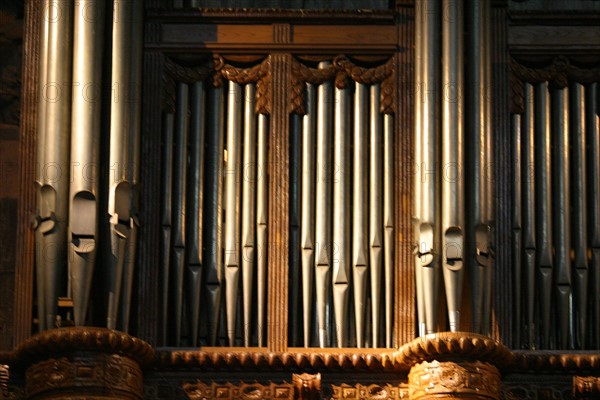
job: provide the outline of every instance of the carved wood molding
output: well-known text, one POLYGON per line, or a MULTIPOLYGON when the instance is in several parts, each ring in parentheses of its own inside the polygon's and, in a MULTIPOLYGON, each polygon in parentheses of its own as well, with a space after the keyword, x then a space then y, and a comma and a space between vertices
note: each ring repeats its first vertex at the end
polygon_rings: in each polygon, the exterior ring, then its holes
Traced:
POLYGON ((294 400, 294 385, 287 383, 270 383, 266 384, 254 383, 246 383, 242 382, 238 384, 229 383, 217 383, 213 382, 207 383, 200 381, 192 383, 183 383, 183 389, 190 400, 208 400, 212 399, 235 400, 281 400, 285 399, 290 400, 294 400))
POLYGON ((587 84, 600 81, 600 68, 584 68, 573 65, 568 57, 562 56, 558 56, 552 60, 552 62, 543 67, 534 68, 524 65, 515 59, 511 59, 511 113, 524 113, 524 83, 550 82, 558 88, 562 88, 567 87, 570 80, 583 84, 587 84))
POLYGON ((359 384, 353 385, 344 384, 340 385, 332 385, 333 392, 332 399, 337 400, 392 400, 409 399, 409 392, 408 385, 393 386, 389 384, 381 385, 376 384, 366 385, 359 384))
POLYGON ((348 86, 349 80, 368 85, 379 83, 381 84, 380 112, 385 113, 394 113, 395 101, 395 87, 396 65, 395 58, 389 59, 385 64, 372 68, 366 68, 358 66, 350 61, 346 55, 338 55, 333 60, 331 65, 323 69, 311 68, 295 59, 292 63, 291 89, 290 94, 291 112, 301 114, 306 114, 305 103, 305 83, 309 83, 314 85, 318 85, 335 77, 335 87, 342 89, 348 86))
POLYGON ((28 366, 38 361, 52 358, 59 354, 73 353, 79 351, 94 351, 99 353, 116 354, 130 358, 142 366, 150 365, 155 359, 155 351, 148 343, 124 333, 106 328, 88 327, 67 327, 69 328, 52 329, 35 335, 20 345, 15 351, 15 363, 19 366, 28 366))
POLYGON ((363 354, 350 351, 346 353, 332 353, 318 351, 291 352, 229 351, 225 350, 221 351, 162 351, 158 350, 156 368, 162 370, 169 370, 190 369, 206 371, 263 371, 268 372, 305 371, 368 371, 372 372, 383 371, 393 372, 402 370, 394 361, 393 352, 374 354, 363 354))
POLYGON ((573 397, 576 399, 595 399, 600 398, 600 377, 596 377, 588 376, 585 377, 581 376, 573 376, 573 397))
POLYGON ((409 391, 410 399, 429 399, 446 396, 453 398, 459 398, 464 397, 476 399, 500 399, 501 378, 497 368, 487 363, 477 362, 434 362, 424 362, 413 367, 409 375, 409 391))
POLYGON ((600 368, 600 356, 597 352, 583 353, 585 352, 571 353, 562 353, 554 351, 542 351, 538 352, 524 351, 513 351, 514 357, 509 369, 513 372, 520 372, 524 373, 531 372, 540 373, 544 372, 549 373, 596 373, 600 368))

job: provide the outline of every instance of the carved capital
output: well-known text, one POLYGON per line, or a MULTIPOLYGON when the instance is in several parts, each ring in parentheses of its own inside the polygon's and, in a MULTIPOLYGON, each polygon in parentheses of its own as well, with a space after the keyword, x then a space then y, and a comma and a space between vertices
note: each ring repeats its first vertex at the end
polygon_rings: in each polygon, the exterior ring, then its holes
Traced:
POLYGON ((454 361, 456 360, 477 362, 475 361, 487 362, 499 368, 505 367, 514 361, 514 355, 508 348, 501 343, 486 336, 465 332, 441 332, 416 339, 402 346, 397 353, 396 358, 396 362, 409 368, 424 361, 454 361))
POLYGON ((153 348, 145 342, 121 332, 103 328, 81 327, 70 327, 46 331, 34 336, 22 344, 16 351, 18 363, 17 368, 25 371, 25 398, 30 399, 62 398, 109 399, 142 399, 143 391, 143 382, 142 367, 154 362, 155 356, 153 348))
POLYGON ((488 363, 476 362, 440 362, 436 361, 430 362, 426 361, 414 366, 409 374, 409 394, 411 399, 459 398, 476 399, 500 399, 501 378, 497 368, 488 363))

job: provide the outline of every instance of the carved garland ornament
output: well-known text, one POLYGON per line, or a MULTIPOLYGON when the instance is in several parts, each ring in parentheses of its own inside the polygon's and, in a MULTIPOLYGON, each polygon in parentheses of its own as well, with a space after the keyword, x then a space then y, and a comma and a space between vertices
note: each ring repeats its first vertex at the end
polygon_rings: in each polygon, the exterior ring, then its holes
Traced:
POLYGON ((596 399, 600 397, 600 377, 591 377, 573 376, 573 397, 576 399, 596 399))
POLYGON ((563 88, 567 87, 570 80, 585 84, 600 81, 600 68, 586 69, 588 68, 581 68, 571 64, 568 58, 564 56, 560 56, 553 59, 552 63, 543 68, 530 68, 520 63, 514 59, 511 60, 511 113, 524 113, 524 82, 534 83, 543 82, 550 82, 559 88, 563 88))
POLYGON ((162 76, 163 86, 163 109, 167 112, 174 113, 176 106, 176 83, 180 82, 188 84, 203 81, 212 75, 212 79, 211 83, 213 87, 222 87, 225 79, 242 85, 250 83, 256 83, 256 113, 270 114, 271 64, 270 57, 265 58, 261 63, 249 68, 238 68, 226 63, 222 56, 215 54, 212 60, 204 65, 196 67, 188 67, 180 65, 169 59, 165 59, 164 72, 162 76))
POLYGON ((291 106, 291 112, 299 114, 306 114, 305 99, 305 83, 309 83, 314 85, 318 85, 335 77, 335 86, 340 89, 348 87, 349 80, 368 85, 381 83, 380 100, 380 112, 387 114, 394 113, 394 99, 395 73, 396 69, 395 58, 392 58, 384 64, 374 68, 369 69, 358 66, 354 64, 344 55, 340 55, 334 58, 333 63, 326 68, 321 69, 311 68, 294 59, 292 64, 290 100, 291 106))

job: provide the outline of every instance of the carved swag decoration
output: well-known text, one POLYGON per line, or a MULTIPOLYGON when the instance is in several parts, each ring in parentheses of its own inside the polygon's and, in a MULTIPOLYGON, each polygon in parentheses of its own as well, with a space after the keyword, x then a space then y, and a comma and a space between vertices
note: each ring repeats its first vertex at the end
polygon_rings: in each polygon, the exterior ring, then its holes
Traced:
POLYGON ((566 88, 570 80, 583 84, 587 84, 600 81, 600 68, 587 69, 573 65, 567 57, 560 56, 555 58, 548 66, 541 68, 530 68, 520 63, 513 58, 511 61, 511 80, 510 84, 511 88, 511 113, 520 114, 524 112, 524 103, 525 99, 524 88, 524 83, 551 82, 559 88, 566 88))
POLYGON ((226 63, 224 58, 218 54, 214 54, 211 60, 203 65, 192 67, 183 66, 168 58, 165 58, 164 67, 164 72, 162 76, 163 86, 163 96, 162 107, 164 111, 171 113, 175 112, 176 105, 176 83, 180 82, 188 84, 205 81, 210 78, 210 83, 214 88, 223 87, 225 79, 242 85, 250 83, 256 83, 256 113, 269 114, 271 109, 270 89, 271 85, 271 60, 269 56, 258 64, 248 68, 238 68, 226 63))
POLYGON ((311 68, 296 60, 293 61, 291 68, 291 88, 289 101, 290 101, 292 113, 302 114, 306 114, 305 101, 305 94, 306 90, 305 83, 310 83, 314 85, 318 85, 335 77, 335 86, 340 89, 348 87, 350 80, 356 82, 368 85, 381 83, 380 100, 380 112, 386 114, 393 114, 395 103, 394 94, 396 63, 394 58, 392 58, 382 65, 369 69, 358 66, 354 64, 344 55, 337 55, 330 66, 323 69, 311 68))

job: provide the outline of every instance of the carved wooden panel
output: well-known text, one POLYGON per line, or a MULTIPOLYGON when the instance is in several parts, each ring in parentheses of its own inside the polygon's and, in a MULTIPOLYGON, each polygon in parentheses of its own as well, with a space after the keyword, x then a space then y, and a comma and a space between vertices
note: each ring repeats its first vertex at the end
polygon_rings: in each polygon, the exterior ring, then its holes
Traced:
POLYGON ((183 386, 185 392, 190 400, 209 400, 213 399, 234 400, 294 400, 294 388, 292 384, 284 383, 279 384, 273 383, 264 384, 254 383, 243 383, 238 384, 226 383, 206 383, 199 381, 195 383, 185 383, 183 386))

